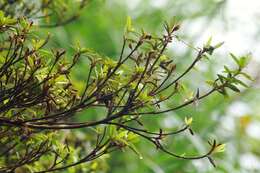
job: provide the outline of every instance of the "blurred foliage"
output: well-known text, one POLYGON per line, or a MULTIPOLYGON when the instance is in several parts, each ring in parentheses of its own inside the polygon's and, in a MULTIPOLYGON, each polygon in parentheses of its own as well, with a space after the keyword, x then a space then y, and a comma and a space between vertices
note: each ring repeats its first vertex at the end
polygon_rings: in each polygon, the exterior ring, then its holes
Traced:
MULTIPOLYGON (((259 100, 259 90, 254 88, 242 92, 245 93, 240 96, 231 94, 230 98, 225 98, 215 95, 201 103, 199 107, 195 110, 192 108, 168 114, 163 118, 158 118, 157 123, 151 121, 151 126, 163 125, 170 128, 175 125, 181 120, 183 115, 193 115, 194 119, 193 130, 201 135, 191 138, 188 133, 185 139, 173 139, 179 141, 171 147, 180 149, 187 145, 187 149, 192 150, 188 143, 194 144, 199 151, 205 151, 200 145, 205 138, 217 136, 226 143, 228 149, 222 157, 216 161, 218 166, 215 170, 204 162, 197 161, 193 162, 185 162, 171 158, 158 152, 152 150, 147 143, 144 142, 138 145, 142 151, 143 159, 138 161, 139 158, 129 152, 125 153, 117 152, 113 154, 109 163, 111 172, 171 172, 174 170, 180 172, 242 172, 257 172, 257 170, 242 166, 240 159, 244 153, 252 153, 258 157, 257 147, 259 143, 258 139, 250 137, 246 131, 246 127, 250 126, 250 123, 257 121, 260 117, 254 116, 259 114, 259 109, 257 103, 259 100), (240 117, 230 115, 229 110, 238 103, 242 102, 244 106, 250 109, 250 114, 246 114, 240 117), (244 130, 240 132, 241 125, 244 130), (174 115, 180 118, 173 118, 174 115)), ((218 20, 222 21, 225 26, 225 8, 226 1, 210 0, 182 0, 170 1, 163 5, 155 6, 156 2, 147 0, 149 1, 134 1, 130 4, 126 1, 93 1, 75 25, 70 25, 53 31, 57 40, 55 44, 60 45, 65 42, 69 47, 71 42, 79 41, 88 46, 111 57, 115 57, 119 52, 118 43, 122 43, 121 37, 127 16, 132 16, 135 26, 141 26, 155 34, 160 31, 162 22, 170 19, 174 16, 184 24, 180 33, 183 39, 190 43, 194 42, 201 32, 191 32, 194 23, 203 23, 201 28, 205 28, 211 21, 218 20), (95 31, 91 30, 95 27, 95 31)), ((206 68, 208 70, 201 72, 205 77, 212 78, 219 67, 225 60, 218 54, 212 62, 202 69, 206 68)), ((192 54, 189 49, 185 49, 177 44, 177 48, 181 49, 176 52, 172 51, 170 53, 173 57, 177 56, 181 59, 179 67, 188 63, 192 54)), ((184 81, 189 85, 195 86, 192 75, 184 81)), ((78 79, 82 78, 81 74, 84 70, 77 72, 78 79)), ((199 83, 201 80, 197 74, 196 79, 199 83)), ((251 84, 253 86, 257 81, 251 84)))
POLYGON ((14 18, 24 17, 29 18, 35 22, 41 21, 40 27, 55 27, 69 23, 74 20, 79 16, 80 12, 86 5, 88 1, 86 0, 80 0, 76 1, 72 0, 54 0, 56 1, 48 0, 31 1, 29 0, 1 0, 0 3, 0 10, 4 11, 5 15, 7 16, 16 17, 14 18), (44 21, 44 23, 41 22, 44 21))

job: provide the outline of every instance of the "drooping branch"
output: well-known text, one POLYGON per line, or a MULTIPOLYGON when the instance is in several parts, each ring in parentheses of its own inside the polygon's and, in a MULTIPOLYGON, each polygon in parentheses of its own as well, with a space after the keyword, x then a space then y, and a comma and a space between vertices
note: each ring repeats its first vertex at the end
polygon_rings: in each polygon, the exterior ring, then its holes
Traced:
MULTIPOLYGON (((246 64, 246 57, 238 58, 232 55, 239 68, 233 69, 225 68, 224 74, 218 74, 218 78, 210 83, 211 87, 208 92, 200 95, 199 88, 194 97, 184 102, 180 101, 177 106, 172 104, 169 109, 161 110, 160 105, 183 93, 180 88, 182 81, 198 63, 214 52, 220 45, 212 46, 208 44, 199 50, 197 55, 190 65, 175 78, 177 64, 166 53, 167 47, 172 41, 180 27, 178 24, 165 24, 163 33, 161 37, 156 37, 144 32, 139 33, 133 30, 129 23, 123 39, 123 45, 117 60, 105 57, 92 50, 78 47, 70 62, 66 60, 66 50, 55 50, 49 51, 43 47, 48 43, 49 37, 43 40, 36 38, 30 34, 33 24, 25 19, 19 19, 15 20, 3 15, 1 16, 6 23, 1 23, 0 27, 2 39, 1 44, 6 49, 1 49, 0 64, 0 134, 5 138, 0 141, 6 150, 0 149, 0 153, 6 157, 5 166, 0 169, 2 171, 11 172, 17 169, 32 165, 48 155, 53 159, 45 164, 49 168, 35 171, 41 173, 61 170, 94 160, 110 152, 127 147, 138 153, 133 147, 131 138, 140 137, 149 141, 159 150, 174 157, 182 159, 198 159, 207 158, 213 163, 211 156, 215 151, 220 150, 224 146, 213 141, 208 152, 202 155, 189 157, 176 154, 161 144, 164 138, 176 135, 188 130, 192 133, 190 118, 178 131, 168 132, 162 128, 154 132, 144 127, 147 122, 140 117, 155 115, 160 116, 167 112, 181 109, 216 92, 226 95, 227 88, 239 93, 238 85, 246 86, 238 77, 247 75, 242 71, 246 64), (81 128, 85 130, 96 129, 95 134, 90 136, 96 139, 91 141, 91 151, 87 152, 75 163, 67 161, 70 156, 70 146, 67 142, 66 134, 62 139, 55 135, 65 129, 70 130, 81 128), (75 90, 75 83, 72 82, 70 73, 79 60, 86 57, 90 60, 86 72, 87 79, 81 91, 75 90), (79 112, 96 108, 101 108, 105 111, 95 120, 77 122, 78 117, 83 116, 79 112), (13 138, 24 141, 14 143, 13 138), (107 134, 107 128, 110 128, 111 134, 107 134), (17 152, 22 156, 16 157, 17 152), (56 141, 52 143, 49 139, 56 141), (99 127, 104 130, 99 131, 99 127), (68 153, 62 155, 62 152, 68 153)), ((78 144, 82 151, 81 141, 77 139, 71 139, 72 144, 78 144)))

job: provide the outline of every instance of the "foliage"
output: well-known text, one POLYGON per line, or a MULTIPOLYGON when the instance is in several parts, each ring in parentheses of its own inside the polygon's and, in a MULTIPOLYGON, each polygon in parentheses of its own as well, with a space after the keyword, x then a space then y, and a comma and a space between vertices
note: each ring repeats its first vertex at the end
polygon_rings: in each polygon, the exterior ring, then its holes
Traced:
POLYGON ((88 1, 89 0, 81 0, 77 1, 71 0, 54 0, 56 1, 48 0, 31 1, 29 0, 1 0, 0 3, 0 10, 1 10, 8 16, 12 16, 17 18, 22 17, 26 17, 32 19, 30 20, 38 21, 41 19, 45 19, 45 24, 39 25, 42 27, 55 27, 66 24, 73 21, 78 18, 80 12, 86 5, 88 1))
MULTIPOLYGON (((163 142, 167 136, 174 136, 188 130, 192 135, 192 118, 186 118, 177 131, 166 131, 163 127, 153 131, 149 130, 143 117, 155 117, 167 112, 178 110, 192 104, 196 104, 200 100, 216 92, 227 95, 227 88, 239 93, 239 86, 248 86, 240 80, 240 76, 251 78, 242 71, 246 65, 248 56, 237 57, 231 53, 231 55, 238 67, 234 69, 224 66, 224 74, 218 74, 216 79, 209 81, 210 89, 202 94, 199 88, 186 100, 180 103, 171 104, 171 98, 184 95, 186 87, 182 84, 181 79, 189 74, 198 62, 209 59, 216 49, 220 47, 222 43, 211 45, 211 39, 201 48, 192 48, 198 53, 189 66, 179 74, 176 73, 176 62, 166 54, 167 47, 174 39, 178 39, 176 33, 181 26, 176 22, 171 24, 165 23, 164 32, 160 37, 133 28, 130 16, 127 21, 121 52, 117 61, 89 49, 76 46, 74 55, 69 62, 66 58, 65 49, 49 50, 44 48, 49 39, 48 35, 44 40, 36 36, 38 31, 30 20, 32 18, 25 13, 24 17, 12 18, 6 14, 15 14, 8 11, 12 7, 12 3, 8 3, 6 8, 1 8, 7 11, 0 14, 1 46, 0 58, 1 96, 0 107, 1 147, 0 171, 5 172, 21 171, 42 172, 50 172, 69 168, 73 171, 88 169, 93 170, 97 169, 98 159, 106 157, 111 152, 128 148, 142 158, 140 153, 135 146, 138 139, 147 140, 159 150, 171 156, 181 159, 199 159, 206 158, 215 166, 212 154, 224 151, 225 144, 218 143, 214 140, 209 142, 210 146, 209 151, 204 154, 199 153, 195 155, 178 154, 167 149, 163 142), (89 62, 86 82, 82 88, 75 89, 75 85, 71 79, 70 72, 81 58, 87 58, 89 62), (75 122, 75 117, 81 116, 78 112, 99 108, 104 110, 97 120, 92 120, 81 122, 75 122), (84 137, 77 136, 77 132, 72 129, 84 128, 84 137), (160 108, 162 102, 172 106, 168 109, 160 108), (81 163, 89 162, 94 160, 88 168, 81 163), (74 167, 80 164, 85 166, 80 167, 74 167)), ((61 22, 53 25, 65 24, 61 22)))

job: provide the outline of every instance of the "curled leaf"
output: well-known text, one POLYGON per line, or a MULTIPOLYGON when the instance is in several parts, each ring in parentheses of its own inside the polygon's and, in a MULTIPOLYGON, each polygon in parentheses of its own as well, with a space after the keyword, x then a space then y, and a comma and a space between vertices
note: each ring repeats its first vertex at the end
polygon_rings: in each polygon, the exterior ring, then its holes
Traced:
POLYGON ((128 33, 129 32, 133 32, 134 30, 134 28, 132 26, 132 20, 130 16, 127 17, 126 26, 126 32, 128 33))
POLYGON ((218 153, 226 151, 225 150, 225 144, 218 144, 214 149, 214 153, 218 153))
POLYGON ((189 126, 192 124, 193 118, 191 117, 189 118, 185 117, 185 124, 189 126))

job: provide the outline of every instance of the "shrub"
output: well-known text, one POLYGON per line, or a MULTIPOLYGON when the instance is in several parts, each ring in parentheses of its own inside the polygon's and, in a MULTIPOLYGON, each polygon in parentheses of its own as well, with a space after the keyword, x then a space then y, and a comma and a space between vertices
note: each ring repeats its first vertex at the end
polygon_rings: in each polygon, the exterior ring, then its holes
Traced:
MULTIPOLYGON (((167 55, 166 51, 169 44, 175 39, 180 39, 176 33, 181 28, 178 23, 165 23, 163 33, 161 37, 154 36, 144 31, 138 32, 132 26, 131 18, 127 19, 121 52, 116 61, 89 49, 76 46, 74 55, 70 58, 66 57, 66 51, 62 49, 43 48, 48 44, 49 36, 43 39, 36 35, 40 30, 32 21, 42 13, 45 23, 39 21, 39 25, 46 27, 59 26, 72 21, 79 15, 65 11, 67 5, 62 1, 46 1, 32 5, 26 1, 1 1, 0 24, 1 37, 0 58, 0 123, 1 127, 0 172, 50 172, 64 169, 79 170, 85 170, 106 169, 105 160, 108 154, 116 150, 130 149, 140 157, 142 157, 135 144, 138 140, 148 140, 157 150, 180 159, 199 159, 206 158, 215 166, 212 156, 215 152, 223 152, 225 145, 214 140, 208 142, 210 146, 209 151, 200 155, 179 155, 169 149, 163 144, 163 140, 169 136, 174 136, 188 130, 192 135, 192 117, 186 117, 184 121, 176 131, 166 131, 163 127, 155 131, 151 131, 142 117, 151 117, 160 116, 164 113, 177 110, 198 102, 216 92, 227 96, 227 88, 239 93, 239 85, 246 87, 248 86, 240 80, 240 76, 251 79, 243 70, 247 63, 248 56, 237 57, 231 53, 231 55, 238 67, 234 69, 224 66, 224 74, 218 74, 216 79, 208 82, 210 89, 204 93, 198 88, 189 99, 178 103, 171 104, 173 98, 183 94, 183 85, 181 80, 190 73, 197 63, 206 59, 210 59, 215 50, 220 47, 223 43, 212 45, 210 40, 201 48, 193 48, 197 55, 188 67, 179 74, 176 70, 175 60, 167 55), (71 71, 81 58, 87 58, 89 62, 86 69, 87 78, 82 88, 75 89, 75 84, 71 79, 71 71), (91 114, 79 114, 79 112, 94 109, 101 109, 103 114, 93 118, 91 114), (81 122, 75 121, 80 116, 85 116, 91 120, 81 122), (161 102, 172 106, 168 110, 160 107, 161 102), (55 22, 48 25, 48 20, 55 22), (90 162, 90 167, 83 164, 90 162), (84 129, 76 131, 72 129, 84 129), (64 5, 57 5, 56 2, 64 5)), ((82 9, 86 1, 80 1, 78 8, 82 9)))

